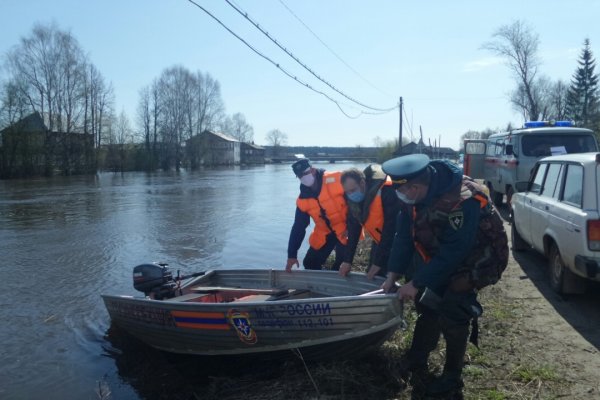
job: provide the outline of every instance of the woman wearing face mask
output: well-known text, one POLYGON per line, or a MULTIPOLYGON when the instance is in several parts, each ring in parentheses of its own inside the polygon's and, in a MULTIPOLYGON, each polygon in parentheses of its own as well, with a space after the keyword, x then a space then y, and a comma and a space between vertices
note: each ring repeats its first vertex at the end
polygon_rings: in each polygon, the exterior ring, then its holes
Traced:
POLYGON ((336 258, 332 268, 338 270, 345 256, 347 237, 346 217, 347 208, 340 179, 341 172, 327 172, 322 169, 316 169, 312 167, 308 159, 300 159, 293 164, 292 168, 300 183, 300 194, 296 202, 297 206, 294 223, 291 230, 288 245, 288 257, 285 270, 289 272, 295 264, 299 268, 297 253, 304 239, 311 217, 314 222, 314 229, 309 238, 310 247, 303 261, 304 269, 320 269, 335 248, 336 258))
POLYGON ((355 168, 344 171, 341 176, 342 185, 346 196, 348 207, 347 223, 348 227, 348 245, 344 261, 340 267, 340 274, 345 276, 350 272, 357 245, 363 228, 373 240, 367 274, 370 280, 376 275, 386 277, 388 259, 395 232, 395 221, 401 205, 391 185, 391 181, 382 170, 380 165, 373 164, 361 171, 355 168))

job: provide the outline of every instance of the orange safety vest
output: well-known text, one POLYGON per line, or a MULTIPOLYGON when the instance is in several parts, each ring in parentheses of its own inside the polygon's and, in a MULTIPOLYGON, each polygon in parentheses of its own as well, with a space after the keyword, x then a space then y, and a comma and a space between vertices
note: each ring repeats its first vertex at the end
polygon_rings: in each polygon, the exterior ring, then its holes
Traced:
POLYGON ((322 179, 322 184, 320 192, 317 198, 298 198, 296 204, 300 210, 310 215, 315 223, 315 227, 309 238, 309 243, 311 247, 318 250, 325 245, 327 235, 334 232, 341 243, 345 245, 347 242, 347 232, 346 222, 347 206, 344 197, 344 192, 341 182, 341 172, 324 172, 322 179))
POLYGON ((391 178, 387 177, 385 182, 381 186, 369 207, 369 214, 367 220, 363 224, 364 229, 365 229, 377 244, 381 241, 382 229, 383 231, 384 214, 382 202, 381 197, 381 188, 384 186, 392 186, 391 178))

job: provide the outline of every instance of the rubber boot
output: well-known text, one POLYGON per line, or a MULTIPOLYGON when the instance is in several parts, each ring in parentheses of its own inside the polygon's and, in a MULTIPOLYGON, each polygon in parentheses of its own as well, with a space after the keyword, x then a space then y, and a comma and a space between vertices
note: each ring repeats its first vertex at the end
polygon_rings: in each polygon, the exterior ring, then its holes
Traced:
POLYGON ((425 393, 436 396, 441 395, 446 395, 461 390, 464 385, 461 378, 464 362, 464 358, 466 351, 469 332, 469 325, 451 325, 446 323, 442 323, 442 330, 446 343, 446 357, 443 374, 428 385, 425 393))
POLYGON ((426 311, 420 314, 416 322, 410 350, 408 350, 406 371, 410 373, 410 381, 413 388, 424 390, 429 380, 430 376, 428 370, 428 359, 429 355, 436 347, 440 337, 441 329, 437 315, 426 311))

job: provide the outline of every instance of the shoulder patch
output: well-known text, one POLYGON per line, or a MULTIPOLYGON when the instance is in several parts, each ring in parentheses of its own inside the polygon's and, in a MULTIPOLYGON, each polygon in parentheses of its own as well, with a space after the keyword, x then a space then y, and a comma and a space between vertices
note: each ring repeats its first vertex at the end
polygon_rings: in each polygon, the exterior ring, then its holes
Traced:
POLYGON ((326 177, 325 182, 326 184, 335 183, 336 181, 335 177, 326 177))
POLYGON ((463 224, 464 220, 464 215, 462 210, 458 210, 451 212, 448 216, 449 222, 451 227, 455 230, 457 230, 461 228, 463 224))

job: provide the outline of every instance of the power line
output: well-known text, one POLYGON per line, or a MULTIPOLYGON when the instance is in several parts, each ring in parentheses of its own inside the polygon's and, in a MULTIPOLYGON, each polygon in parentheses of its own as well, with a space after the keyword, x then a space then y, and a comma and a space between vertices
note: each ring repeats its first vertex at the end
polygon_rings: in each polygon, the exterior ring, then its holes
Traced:
POLYGON ((391 96, 390 94, 382 90, 373 84, 363 76, 351 66, 344 60, 314 32, 299 16, 295 14, 283 0, 278 0, 288 11, 291 15, 295 18, 327 49, 341 62, 353 72, 361 79, 370 86, 384 95, 391 96))
POLYGON ((336 92, 349 100, 363 107, 374 111, 385 112, 389 112, 396 109, 397 106, 392 107, 387 109, 383 109, 369 106, 349 96, 337 88, 317 74, 309 67, 284 47, 274 38, 270 34, 260 27, 260 25, 251 19, 245 11, 243 11, 235 5, 229 0, 225 0, 230 6, 246 19, 289 56, 315 77, 336 92))
POLYGON ((192 4, 199 8, 212 18, 225 29, 249 48, 258 55, 274 65, 286 75, 303 86, 317 93, 322 95, 334 103, 345 116, 351 119, 355 119, 359 117, 363 114, 376 114, 363 111, 353 117, 344 111, 338 101, 337 101, 325 93, 316 89, 294 76, 283 68, 277 63, 265 55, 260 52, 234 32, 221 21, 207 10, 192 0, 187 0, 192 4))

